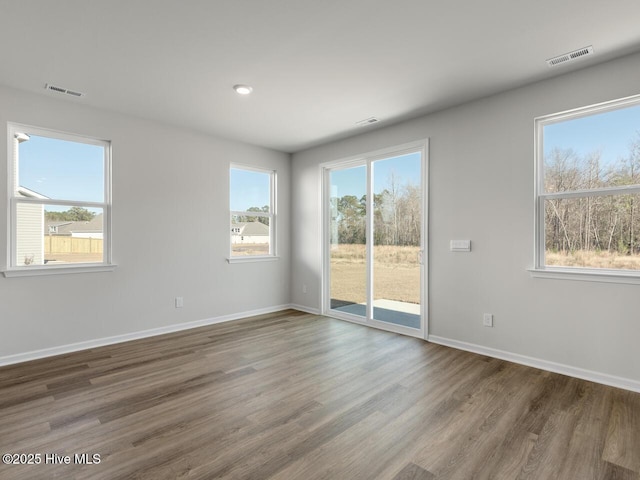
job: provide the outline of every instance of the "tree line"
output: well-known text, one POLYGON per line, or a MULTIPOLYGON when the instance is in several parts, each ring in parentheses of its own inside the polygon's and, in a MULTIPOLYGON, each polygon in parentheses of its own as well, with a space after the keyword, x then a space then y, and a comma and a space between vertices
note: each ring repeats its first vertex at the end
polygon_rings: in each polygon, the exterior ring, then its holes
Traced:
POLYGON ((72 207, 66 211, 45 211, 45 219, 48 221, 89 221, 93 219, 96 214, 82 207, 72 207))
MULTIPOLYGON (((410 183, 400 186, 393 178, 388 187, 378 194, 374 194, 373 203, 374 245, 386 245, 419 246, 421 229, 421 196, 419 186, 410 183)), ((366 244, 366 211, 367 199, 365 194, 359 198, 353 195, 331 198, 331 211, 333 227, 332 234, 332 243, 349 244, 366 244)))
MULTIPOLYGON (((606 251, 612 253, 628 255, 640 253, 640 194, 617 194, 609 195, 581 196, 571 198, 549 199, 545 200, 545 247, 550 251, 566 253, 578 251, 606 251)), ((601 153, 597 151, 581 156, 571 149, 554 149, 545 157, 544 172, 545 189, 547 193, 623 186, 640 185, 640 131, 629 148, 629 153, 612 164, 602 165, 601 153)))
MULTIPOLYGON (((259 222, 269 226, 269 217, 261 216, 242 215, 238 215, 233 217, 233 223, 259 222)), ((266 205, 262 207, 251 207, 247 209, 247 212, 261 212, 268 213, 270 210, 270 206, 266 205)))

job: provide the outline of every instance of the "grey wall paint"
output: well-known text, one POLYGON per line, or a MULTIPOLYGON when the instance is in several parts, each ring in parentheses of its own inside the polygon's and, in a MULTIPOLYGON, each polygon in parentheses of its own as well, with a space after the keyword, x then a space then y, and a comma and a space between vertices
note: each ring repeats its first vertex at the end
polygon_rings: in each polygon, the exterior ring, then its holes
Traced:
MULTIPOLYGON (((76 102, 0 88, 0 125, 10 121, 109 139, 113 142, 114 260, 120 265, 115 272, 55 276, 0 279, 0 357, 290 303, 314 309, 320 306, 321 255, 320 234, 320 163, 430 137, 430 330, 439 336, 640 381, 638 339, 640 335, 640 286, 534 279, 526 270, 533 261, 533 117, 639 93, 640 55, 635 55, 400 124, 296 154, 292 163, 288 155, 89 108, 76 102), (279 262, 228 265, 225 260, 227 253, 228 165, 230 161, 279 170, 279 262), (451 238, 472 238, 472 254, 451 254, 447 244, 451 238), (495 313, 495 329, 482 328, 482 312, 495 313), (174 309, 173 297, 185 296, 185 308, 174 309), (511 231, 511 239, 494 232, 511 231)), ((0 251, 6 251, 7 208, 0 208, 0 251)), ((7 168, 0 168, 0 197, 7 199, 7 168)), ((0 151, 7 152, 6 135, 0 135, 0 151)))
POLYGON ((430 334, 633 380, 640 381, 640 350, 636 344, 640 334, 640 286, 532 278, 526 269, 533 266, 533 138, 533 117, 640 93, 637 80, 640 76, 640 55, 634 55, 487 98, 401 124, 295 154, 292 163, 292 214, 297 226, 292 232, 292 303, 315 309, 320 308, 321 276, 320 212, 320 163, 430 137, 429 299, 430 334), (473 251, 467 255, 448 251, 449 239, 472 239, 473 251), (482 327, 482 315, 485 311, 495 315, 495 328, 482 327), (308 294, 302 292, 302 284, 308 285, 308 294))
MULTIPOLYGON (((5 130, 8 121, 21 123, 111 140, 113 153, 113 259, 120 266, 113 272, 18 278, 0 278, 0 357, 211 318, 288 304, 290 295, 289 220, 290 155, 232 142, 142 120, 84 107, 81 102, 60 100, 48 95, 35 95, 0 87, 0 124, 5 130), (232 162, 278 170, 278 246, 281 257, 278 261, 231 265, 227 263, 229 227, 228 208, 228 166, 232 162), (184 296, 184 309, 173 308, 175 296, 184 296)), ((0 211, 0 251, 5 255, 7 238, 7 202, 2 199, 0 211)), ((0 169, 0 198, 7 199, 7 167, 0 169)), ((0 135, 0 152, 7 152, 7 133, 0 135)))

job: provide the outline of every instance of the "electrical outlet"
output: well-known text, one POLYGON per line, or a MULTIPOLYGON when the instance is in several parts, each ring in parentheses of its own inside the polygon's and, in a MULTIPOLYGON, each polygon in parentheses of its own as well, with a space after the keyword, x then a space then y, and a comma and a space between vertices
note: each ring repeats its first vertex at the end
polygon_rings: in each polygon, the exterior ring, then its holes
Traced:
POLYGON ((306 294, 307 292, 307 285, 305 284, 302 285, 302 290, 303 294, 306 294))
POLYGON ((493 327, 493 314, 487 313, 486 312, 483 316, 483 325, 487 327, 493 327))
POLYGON ((183 297, 175 297, 175 308, 182 308, 184 305, 183 297))

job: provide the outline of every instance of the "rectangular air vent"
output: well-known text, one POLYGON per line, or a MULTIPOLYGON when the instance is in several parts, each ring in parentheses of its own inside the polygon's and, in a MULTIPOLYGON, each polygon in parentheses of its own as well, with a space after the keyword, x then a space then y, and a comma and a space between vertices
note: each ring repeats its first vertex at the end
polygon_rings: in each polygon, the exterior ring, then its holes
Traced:
POLYGON ((79 92, 61 87, 50 84, 46 84, 45 89, 55 92, 72 96, 77 97, 83 97, 86 95, 83 93, 79 92))
POLYGON ((593 46, 588 46, 559 56, 557 56, 546 60, 547 64, 551 67, 564 63, 568 62, 590 55, 594 53, 593 46))
POLYGON ((369 117, 369 118, 356 122, 356 125, 360 126, 364 126, 369 125, 375 123, 379 121, 377 118, 373 117, 369 117))

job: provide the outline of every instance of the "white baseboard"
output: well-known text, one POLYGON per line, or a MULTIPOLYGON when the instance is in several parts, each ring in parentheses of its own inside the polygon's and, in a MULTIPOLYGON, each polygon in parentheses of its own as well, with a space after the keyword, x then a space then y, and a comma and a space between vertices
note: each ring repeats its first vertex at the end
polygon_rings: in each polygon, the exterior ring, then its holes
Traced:
POLYGON ((636 392, 640 392, 640 381, 630 379, 592 371, 557 363, 491 348, 432 335, 428 335, 428 341, 445 346, 504 360, 540 369, 602 384, 636 392))
MULTIPOLYGON (((295 309, 309 314, 320 315, 320 310, 296 304, 289 304, 269 307, 211 318, 120 335, 70 344, 34 351, 0 357, 0 366, 10 365, 43 358, 135 340, 231 321, 238 320, 253 316, 272 313, 289 309, 295 309)), ((625 378, 592 371, 513 353, 469 343, 432 335, 428 335, 428 341, 442 345, 545 370, 636 392, 640 392, 640 381, 625 378)))
POLYGON ((290 303, 289 308, 301 311, 307 313, 316 315, 320 315, 322 312, 318 309, 305 306, 296 304, 291 304, 290 303))
POLYGON ((17 354, 0 357, 0 366, 4 366, 79 351, 135 340, 166 334, 214 324, 237 320, 253 316, 272 313, 292 308, 300 309, 290 305, 280 305, 271 307, 221 316, 207 319, 178 324, 125 334, 70 344, 17 354))

